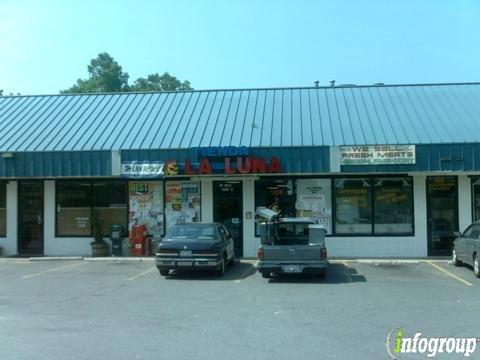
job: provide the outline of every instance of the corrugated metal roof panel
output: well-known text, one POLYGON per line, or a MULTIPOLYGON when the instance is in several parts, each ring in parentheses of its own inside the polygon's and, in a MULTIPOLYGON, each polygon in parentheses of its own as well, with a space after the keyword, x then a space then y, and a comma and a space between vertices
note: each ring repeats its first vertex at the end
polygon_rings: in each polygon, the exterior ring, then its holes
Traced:
POLYGON ((178 149, 211 146, 235 146, 268 147, 361 145, 388 144, 480 143, 480 134, 476 131, 480 124, 480 84, 444 84, 266 89, 223 90, 157 93, 95 94, 28 96, 0 96, 0 151, 68 151, 150 149, 178 149))
POLYGON ((111 172, 112 164, 110 151, 91 151, 67 152, 19 152, 15 154, 15 159, 10 159, 0 158, 0 178, 49 177, 74 177, 97 176, 111 176, 111 172))

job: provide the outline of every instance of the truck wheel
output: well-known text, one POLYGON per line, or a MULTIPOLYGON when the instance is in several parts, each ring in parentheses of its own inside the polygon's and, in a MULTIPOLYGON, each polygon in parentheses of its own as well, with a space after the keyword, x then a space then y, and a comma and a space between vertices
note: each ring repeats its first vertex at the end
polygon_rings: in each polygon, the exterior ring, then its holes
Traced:
POLYGON ((234 253, 233 251, 232 256, 230 260, 229 265, 231 266, 235 265, 235 259, 236 261, 235 256, 235 251, 234 253))
POLYGON ((161 276, 168 276, 169 274, 169 270, 165 270, 161 269, 163 270, 159 270, 161 276))
POLYGON ((217 274, 220 276, 224 276, 225 272, 226 262, 226 257, 225 254, 221 262, 217 271, 217 274))

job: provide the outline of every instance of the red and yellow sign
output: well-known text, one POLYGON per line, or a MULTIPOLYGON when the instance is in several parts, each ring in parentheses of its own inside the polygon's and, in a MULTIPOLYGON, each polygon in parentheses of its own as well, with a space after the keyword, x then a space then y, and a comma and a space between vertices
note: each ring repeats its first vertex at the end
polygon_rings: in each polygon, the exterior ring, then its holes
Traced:
POLYGON ((165 175, 175 175, 179 174, 178 169, 183 169, 183 175, 206 175, 220 173, 227 174, 253 174, 276 173, 281 173, 281 165, 278 157, 272 157, 269 162, 262 158, 250 157, 239 157, 233 158, 229 157, 225 157, 222 162, 214 162, 211 158, 205 157, 200 160, 200 163, 192 163, 190 159, 185 159, 183 164, 178 165, 176 161, 168 161, 164 164, 166 169, 172 168, 178 171, 167 172, 166 170, 165 175))

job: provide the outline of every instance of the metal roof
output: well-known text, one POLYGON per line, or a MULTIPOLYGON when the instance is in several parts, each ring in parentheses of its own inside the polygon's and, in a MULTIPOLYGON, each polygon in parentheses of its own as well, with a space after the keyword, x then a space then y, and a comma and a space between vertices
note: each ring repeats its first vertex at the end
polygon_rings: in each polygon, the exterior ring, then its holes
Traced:
POLYGON ((0 96, 0 151, 71 151, 149 149, 186 149, 194 147, 223 146, 273 147, 406 144, 480 143, 480 83, 456 84, 390 85, 376 86, 341 86, 329 87, 223 90, 147 93, 96 94, 27 96, 0 96))

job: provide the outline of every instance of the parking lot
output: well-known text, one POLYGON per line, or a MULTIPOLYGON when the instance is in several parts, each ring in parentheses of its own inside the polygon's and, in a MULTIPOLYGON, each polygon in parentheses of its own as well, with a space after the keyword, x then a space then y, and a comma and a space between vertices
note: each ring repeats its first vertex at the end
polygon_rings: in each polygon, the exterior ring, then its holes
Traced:
MULTIPOLYGON (((333 261, 325 279, 291 277, 266 280, 255 272, 254 261, 243 261, 230 268, 224 278, 207 273, 160 277, 152 261, 35 261, 1 258, 0 266, 0 358, 5 359, 237 359, 387 359, 385 341, 388 331, 400 326, 408 336, 420 332, 426 336, 464 337, 479 337, 480 282, 467 267, 456 268, 446 262, 429 262, 333 261)), ((424 355, 402 354, 402 358, 428 358, 424 355)), ((480 353, 478 349, 472 358, 478 358, 480 353)), ((443 358, 457 358, 452 354, 443 358)))

